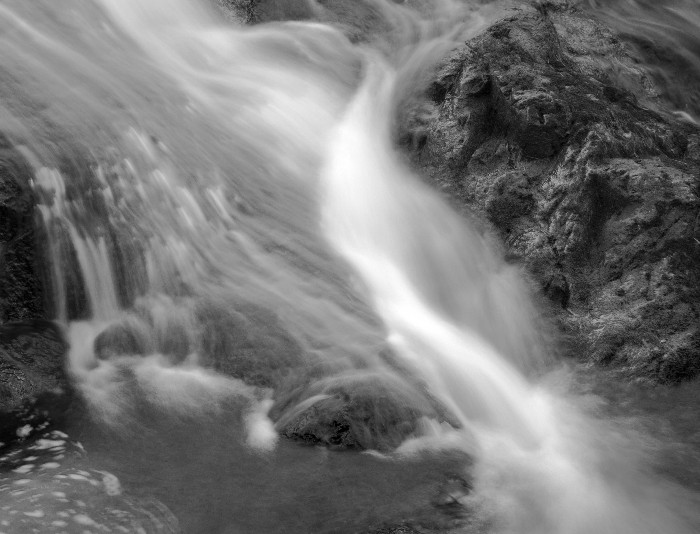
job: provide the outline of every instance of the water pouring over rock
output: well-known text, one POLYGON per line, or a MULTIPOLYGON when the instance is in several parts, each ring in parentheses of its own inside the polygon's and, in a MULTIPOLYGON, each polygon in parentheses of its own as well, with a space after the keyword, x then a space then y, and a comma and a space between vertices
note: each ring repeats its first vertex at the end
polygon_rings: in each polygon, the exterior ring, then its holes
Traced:
MULTIPOLYGON (((630 434, 595 416, 595 403, 562 387, 571 374, 554 366, 538 309, 522 270, 504 260, 492 234, 456 213, 416 172, 397 146, 403 114, 434 88, 429 80, 444 58, 503 14, 500 5, 473 6, 457 2, 358 2, 381 28, 360 39, 350 26, 333 24, 338 7, 309 1, 308 12, 324 22, 301 21, 244 27, 224 23, 213 3, 193 1, 72 0, 61 9, 45 3, 35 10, 12 0, 0 8, 0 21, 13 30, 1 39, 13 53, 0 66, 13 77, 0 91, 10 136, 33 171, 32 185, 43 235, 53 317, 64 327, 68 345, 68 374, 79 399, 64 430, 79 436, 89 455, 72 460, 119 480, 119 491, 107 497, 156 503, 165 519, 145 528, 190 532, 382 532, 396 525, 425 525, 429 531, 576 534, 607 532, 692 533, 698 525, 694 493, 648 469, 646 451, 630 434)), ((31 510, 7 521, 13 531, 41 525, 44 517, 31 510)), ((76 507, 67 518, 89 527, 76 507)), ((32 493, 31 503, 41 507, 42 493, 32 493)))

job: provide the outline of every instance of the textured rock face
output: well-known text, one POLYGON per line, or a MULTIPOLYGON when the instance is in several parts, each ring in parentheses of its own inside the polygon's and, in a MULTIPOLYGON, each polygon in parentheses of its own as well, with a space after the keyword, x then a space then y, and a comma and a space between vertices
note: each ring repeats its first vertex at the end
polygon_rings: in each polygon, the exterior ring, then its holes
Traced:
POLYGON ((34 214, 34 206, 29 184, 32 175, 29 167, 20 153, 0 133, 0 323, 41 317, 43 304, 41 294, 41 286, 36 273, 34 258, 35 254, 34 214))
POLYGON ((67 391, 67 378, 65 374, 63 359, 66 347, 61 334, 51 323, 37 319, 44 316, 44 305, 42 295, 39 267, 36 257, 36 233, 34 221, 34 200, 30 190, 31 170, 21 153, 0 133, 0 412, 14 412, 47 392, 67 391))
POLYGON ((64 408, 63 401, 69 399, 68 382, 64 366, 64 359, 66 345, 60 333, 54 326, 43 321, 28 322, 9 325, 0 325, 0 413, 14 411, 50 392, 53 397, 49 404, 51 409, 56 408, 55 417, 64 408))
POLYGON ((525 264, 555 310, 576 354, 604 364, 613 364, 634 376, 675 382, 700 371, 700 310, 697 303, 700 290, 700 159, 698 128, 663 111, 664 103, 629 46, 610 30, 574 8, 519 8, 455 51, 439 68, 424 100, 402 119, 401 139, 427 177, 459 206, 485 217, 505 242, 509 256, 525 264), (635 94, 622 81, 636 80, 635 94))

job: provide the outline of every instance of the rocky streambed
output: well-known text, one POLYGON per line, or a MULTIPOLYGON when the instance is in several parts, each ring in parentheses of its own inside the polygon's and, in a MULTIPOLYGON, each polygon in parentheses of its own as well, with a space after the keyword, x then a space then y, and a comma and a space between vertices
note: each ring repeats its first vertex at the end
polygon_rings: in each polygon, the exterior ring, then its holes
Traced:
MULTIPOLYGON (((465 42, 458 42, 397 108, 393 137, 409 165, 498 249, 510 265, 521 270, 544 317, 540 325, 549 337, 548 346, 571 364, 631 385, 634 399, 637 386, 662 396, 671 411, 674 388, 682 384, 683 409, 693 415, 698 402, 686 392, 700 370, 700 134, 695 82, 700 79, 692 23, 693 6, 684 2, 642 3, 633 17, 626 2, 493 2, 482 31, 465 42), (652 31, 654 16, 685 21, 675 35, 652 31)), ((0 407, 3 413, 3 449, 11 482, 22 480, 20 451, 60 438, 73 421, 86 417, 80 398, 69 383, 64 364, 67 347, 65 333, 51 322, 45 242, 36 212, 29 154, 5 135, 0 142, 0 407)), ((327 398, 285 422, 280 432, 286 438, 338 450, 391 449, 412 433, 421 414, 452 422, 435 399, 384 397, 376 392, 395 386, 388 382, 358 379, 322 392, 327 398)), ((296 383, 288 377, 301 362, 301 349, 272 312, 247 304, 238 311, 223 314, 220 336, 204 334, 217 358, 210 367, 258 388, 296 383), (259 366, 259 355, 282 363, 273 368, 259 366), (226 362, 220 358, 225 349, 241 355, 226 362)), ((362 518, 378 533, 481 531, 489 526, 469 512, 471 481, 450 459, 440 458, 434 473, 424 465, 416 468, 423 486, 390 467, 390 476, 407 490, 418 511, 399 510, 405 521, 362 518)), ((222 0, 217 3, 227 17, 249 24, 291 20, 318 20, 340 27, 354 44, 374 43, 391 27, 371 2, 334 0, 313 3, 266 0, 222 0)), ((100 457, 97 467, 78 450, 44 452, 47 466, 57 461, 52 455, 67 454, 70 460, 59 468, 66 479, 52 480, 59 494, 79 475, 109 496, 112 474, 99 470, 112 460, 100 457)), ((154 500, 140 508, 118 490, 126 511, 119 521, 148 528, 175 528, 176 520, 154 500)), ((83 493, 80 499, 108 522, 106 504, 83 493)), ((305 467, 324 461, 315 453, 288 453, 305 467)), ((36 528, 46 522, 30 507, 19 511, 36 528)), ((362 472, 370 478, 377 465, 363 458, 362 472)), ((337 469, 344 477, 355 469, 342 459, 337 469)), ((175 421, 170 428, 177 437, 185 434, 175 421)), ((384 359, 392 365, 392 352, 382 347, 384 359)), ((85 436, 98 445, 108 438, 85 436)), ((69 518, 87 516, 76 509, 69 518)), ((281 487, 292 488, 291 476, 281 487)), ((391 490, 381 487, 382 499, 391 490)), ((420 8, 421 2, 402 2, 420 8)), ((364 528, 348 519, 354 529, 364 528)))

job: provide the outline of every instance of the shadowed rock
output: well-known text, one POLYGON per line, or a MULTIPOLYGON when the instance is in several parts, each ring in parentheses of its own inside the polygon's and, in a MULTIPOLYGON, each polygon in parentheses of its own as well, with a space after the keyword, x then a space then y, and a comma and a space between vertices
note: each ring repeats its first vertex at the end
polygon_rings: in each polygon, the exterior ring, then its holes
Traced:
POLYGON ((403 117, 401 140, 430 181, 450 195, 458 208, 474 212, 487 220, 506 243, 508 257, 525 264, 549 301, 573 353, 623 370, 631 376, 673 382, 700 372, 698 356, 700 276, 700 177, 700 130, 687 122, 678 121, 661 99, 652 100, 654 81, 639 67, 633 46, 585 12, 559 1, 537 9, 523 6, 453 52, 438 69, 424 99, 403 117), (634 92, 622 79, 640 84, 634 92))
POLYGON ((355 372, 319 380, 306 389, 304 400, 281 416, 275 425, 282 434, 293 439, 345 449, 391 451, 416 432, 421 417, 439 418, 437 411, 425 396, 394 376, 368 372, 355 372))
POLYGON ((202 364, 226 375, 241 379, 249 385, 265 387, 274 387, 278 385, 282 377, 303 363, 303 352, 299 343, 287 332, 274 312, 252 303, 239 302, 234 304, 212 303, 201 305, 195 313, 198 321, 201 325, 200 339, 202 364))
POLYGON ((30 167, 19 152, 13 148, 9 140, 0 133, 0 323, 44 317, 41 287, 35 257, 34 203, 29 184, 32 177, 30 167))

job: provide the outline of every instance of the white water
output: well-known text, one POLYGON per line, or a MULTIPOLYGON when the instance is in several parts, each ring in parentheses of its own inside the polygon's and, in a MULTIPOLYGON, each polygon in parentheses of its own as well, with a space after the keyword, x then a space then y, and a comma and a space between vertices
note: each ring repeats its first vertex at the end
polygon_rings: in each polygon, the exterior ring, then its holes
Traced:
MULTIPOLYGON (((332 242, 363 276, 398 352, 426 378, 433 392, 458 415, 463 427, 463 447, 478 458, 475 500, 493 513, 497 532, 582 534, 587 533, 692 532, 695 527, 682 516, 693 506, 683 491, 644 473, 638 445, 588 417, 574 405, 530 382, 495 347, 527 350, 526 342, 533 338, 523 317, 531 312, 515 274, 493 256, 478 235, 454 220, 455 216, 401 163, 391 146, 389 110, 396 88, 397 72, 380 59, 368 57, 364 82, 337 129, 323 172, 325 188, 323 222, 332 242), (475 298, 479 304, 456 319, 441 309, 441 300, 432 298, 435 293, 468 301, 475 298), (499 328, 497 333, 483 326, 482 317, 499 328), (412 272, 416 262, 422 263, 420 274, 412 272), (416 242, 416 235, 429 236, 426 241, 416 242)), ((440 432, 432 446, 440 446, 440 432)), ((454 445, 454 435, 443 438, 454 445)))
MULTIPOLYGON (((633 439, 588 416, 578 402, 535 382, 544 361, 535 326, 536 313, 516 269, 505 265, 495 252, 404 165, 392 146, 392 115, 413 82, 460 38, 479 30, 482 20, 444 2, 428 23, 403 7, 381 4, 394 29, 391 42, 377 47, 351 45, 336 28, 302 23, 246 29, 222 27, 205 4, 189 0, 101 0, 104 32, 120 45, 118 57, 96 45, 95 57, 68 62, 97 87, 133 106, 126 118, 96 104, 93 112, 118 132, 110 141, 123 156, 94 167, 88 195, 41 155, 36 143, 27 150, 37 159, 35 188, 44 200, 40 210, 49 234, 58 318, 73 319, 69 326, 71 372, 94 413, 106 424, 126 428, 139 422, 134 400, 139 394, 159 409, 202 416, 225 409, 230 401, 242 405, 243 442, 257 454, 274 454, 278 441, 270 415, 276 393, 267 387, 253 387, 203 367, 199 300, 220 300, 225 308, 242 299, 273 309, 306 353, 302 369, 323 367, 323 379, 300 394, 276 417, 278 425, 328 397, 332 386, 369 375, 388 376, 416 398, 423 393, 375 354, 385 336, 401 361, 450 412, 453 425, 426 420, 387 461, 399 461, 419 449, 460 448, 474 456, 475 492, 465 501, 493 532, 553 534, 694 532, 691 495, 645 470, 646 457, 633 439), (96 339, 109 327, 126 323, 144 345, 139 353, 97 354, 96 339), (73 251, 81 276, 88 314, 82 321, 71 315, 67 302, 70 285, 62 271, 67 248, 73 251), (105 87, 92 61, 110 65, 133 78, 138 89, 105 87), (113 257, 126 254, 130 236, 143 248, 143 265, 122 260, 120 283, 113 257), (144 106, 139 83, 170 88, 163 102, 144 106), (353 268, 355 281, 325 248, 324 239, 353 268), (376 325, 358 301, 369 300, 386 330, 376 325), (146 130, 156 130, 165 121, 164 141, 146 130), (175 333, 186 333, 172 348, 168 346, 175 333), (114 228, 128 230, 108 238, 114 228), (256 216, 245 216, 247 204, 256 216)), ((6 20, 22 19, 10 8, 1 8, 6 20)), ((76 125, 77 137, 89 143, 89 136, 76 125)), ((88 86, 87 102, 99 102, 88 86)))

